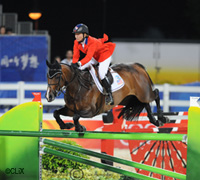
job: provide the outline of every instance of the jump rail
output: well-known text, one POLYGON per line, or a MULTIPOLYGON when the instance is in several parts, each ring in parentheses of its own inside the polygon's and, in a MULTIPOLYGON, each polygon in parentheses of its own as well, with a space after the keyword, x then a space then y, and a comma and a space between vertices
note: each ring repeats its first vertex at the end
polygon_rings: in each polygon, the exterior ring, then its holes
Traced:
MULTIPOLYGON (((67 145, 63 145, 57 142, 52 142, 49 140, 44 139, 43 143, 50 144, 55 146, 73 150, 74 151, 83 153, 104 159, 111 160, 114 162, 119 162, 122 164, 147 170, 178 179, 184 179, 189 180, 194 179, 199 179, 200 175, 199 167, 200 155, 200 151, 199 147, 200 141, 199 137, 200 133, 199 129, 200 125, 199 116, 200 118, 200 108, 192 107, 189 109, 188 130, 188 135, 181 134, 151 133, 129 133, 121 132, 117 133, 107 132, 78 132, 62 130, 41 130, 42 124, 42 107, 41 103, 34 102, 32 103, 26 103, 14 108, 9 112, 0 118, 0 146, 1 144, 0 153, 0 171, 7 169, 9 167, 26 167, 26 179, 32 180, 41 179, 41 158, 38 151, 51 154, 83 163, 105 169, 128 176, 138 178, 143 180, 156 179, 151 177, 131 172, 104 164, 99 163, 51 149, 45 148, 40 149, 40 137, 49 137, 72 138, 97 139, 113 139, 136 140, 174 141, 188 141, 187 152, 187 173, 186 175, 168 171, 163 169, 152 167, 134 162, 130 162, 122 159, 96 153, 85 149, 81 149, 67 145), (13 158, 13 162, 9 160, 13 158), (18 158, 15 157, 17 153, 18 158)), ((25 176, 22 174, 17 176, 12 175, 8 178, 11 180, 22 180, 25 176)))
POLYGON ((100 132, 94 131, 96 132, 75 132, 73 131, 69 132, 66 130, 46 130, 38 132, 39 131, 20 131, 4 130, 0 130, 0 135, 3 136, 17 136, 36 137, 49 137, 68 138, 74 138, 93 139, 107 139, 126 140, 147 140, 166 141, 186 141, 186 139, 187 135, 181 134, 174 134, 162 133, 158 134, 152 133, 138 133, 118 132, 100 132))

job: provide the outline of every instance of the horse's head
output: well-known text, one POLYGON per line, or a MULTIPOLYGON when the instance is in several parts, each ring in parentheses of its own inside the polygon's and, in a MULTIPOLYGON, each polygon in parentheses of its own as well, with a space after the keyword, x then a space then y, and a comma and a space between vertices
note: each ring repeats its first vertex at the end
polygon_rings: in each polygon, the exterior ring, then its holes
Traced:
POLYGON ((55 97, 59 95, 59 93, 61 90, 61 89, 64 85, 64 83, 62 77, 62 69, 60 64, 56 61, 52 64, 47 61, 46 62, 46 63, 49 69, 48 70, 47 77, 48 81, 48 85, 46 94, 46 98, 48 102, 52 102, 55 98, 55 97))

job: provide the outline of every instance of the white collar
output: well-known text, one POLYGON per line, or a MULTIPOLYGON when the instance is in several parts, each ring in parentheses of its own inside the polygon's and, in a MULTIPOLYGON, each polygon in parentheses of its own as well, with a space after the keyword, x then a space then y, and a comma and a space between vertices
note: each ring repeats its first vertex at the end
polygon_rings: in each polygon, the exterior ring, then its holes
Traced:
POLYGON ((83 49, 84 49, 86 38, 85 38, 83 42, 81 42, 83 49))

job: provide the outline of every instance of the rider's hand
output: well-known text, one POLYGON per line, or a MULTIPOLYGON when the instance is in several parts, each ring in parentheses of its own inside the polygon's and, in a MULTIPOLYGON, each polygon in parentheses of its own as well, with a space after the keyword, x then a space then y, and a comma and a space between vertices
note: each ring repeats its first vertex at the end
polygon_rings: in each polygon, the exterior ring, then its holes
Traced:
POLYGON ((72 66, 74 68, 79 68, 81 65, 81 63, 79 62, 75 63, 72 63, 71 67, 72 66))

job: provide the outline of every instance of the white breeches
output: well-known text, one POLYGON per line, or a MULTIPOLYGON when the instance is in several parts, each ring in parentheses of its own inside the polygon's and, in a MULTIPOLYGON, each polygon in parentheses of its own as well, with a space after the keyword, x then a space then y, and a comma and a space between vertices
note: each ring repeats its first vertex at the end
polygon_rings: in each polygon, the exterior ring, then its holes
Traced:
MULTIPOLYGON (((111 55, 110 57, 103 61, 104 62, 99 62, 99 65, 98 70, 99 76, 101 80, 105 78, 106 75, 110 64, 112 59, 111 55)), ((98 64, 98 63, 93 57, 90 61, 79 68, 81 70, 83 70, 91 66, 92 65, 98 64)))

